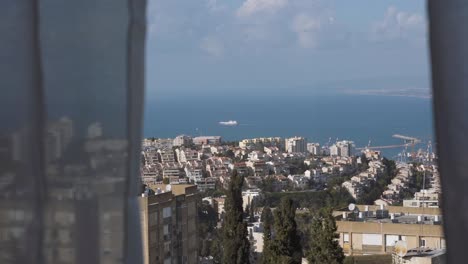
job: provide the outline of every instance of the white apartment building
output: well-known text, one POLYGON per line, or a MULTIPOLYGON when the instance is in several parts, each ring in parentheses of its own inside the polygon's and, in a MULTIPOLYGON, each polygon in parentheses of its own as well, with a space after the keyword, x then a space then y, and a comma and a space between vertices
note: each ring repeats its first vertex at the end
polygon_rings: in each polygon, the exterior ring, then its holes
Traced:
POLYGON ((239 142, 239 147, 243 149, 247 148, 248 147, 254 146, 261 143, 265 147, 276 147, 280 149, 284 149, 284 140, 280 137, 266 137, 264 138, 263 138, 244 139, 239 142))
POLYGON ((103 135, 103 131, 102 124, 98 122, 96 122, 89 125, 87 131, 87 137, 90 139, 101 137, 103 135))
POLYGON ((289 138, 285 139, 285 142, 286 152, 291 153, 305 153, 307 150, 307 141, 305 138, 301 137, 292 137, 294 138, 289 138))
POLYGON ((193 138, 193 143, 196 145, 217 145, 221 143, 221 136, 200 136, 202 137, 197 137, 193 138))
POLYGON ((333 156, 351 157, 353 155, 354 151, 354 142, 345 140, 343 141, 339 141, 330 147, 330 155, 333 156))
POLYGON ((330 146, 329 150, 330 152, 330 156, 340 156, 340 148, 335 144, 331 146, 330 146))
POLYGON ((161 162, 166 163, 171 163, 175 162, 175 158, 174 151, 171 149, 165 149, 167 150, 160 151, 161 158, 161 162))
POLYGON ((323 154, 321 152, 320 144, 318 143, 307 143, 307 151, 312 154, 315 155, 319 155, 323 154))
POLYGON ((178 135, 173 141, 173 146, 179 147, 182 146, 187 146, 191 144, 192 142, 192 137, 185 135, 178 135))

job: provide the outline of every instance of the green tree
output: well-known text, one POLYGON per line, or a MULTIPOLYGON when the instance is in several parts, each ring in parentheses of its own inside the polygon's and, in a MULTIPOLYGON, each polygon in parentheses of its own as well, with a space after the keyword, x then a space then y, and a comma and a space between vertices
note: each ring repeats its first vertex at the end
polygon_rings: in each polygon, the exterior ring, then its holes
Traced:
POLYGON ((213 258, 213 263, 216 264, 220 264, 224 262, 222 262, 223 254, 223 249, 220 242, 219 232, 214 232, 212 241, 211 242, 210 250, 210 254, 213 258))
POLYGON ((273 226, 273 221, 274 221, 272 212, 269 206, 265 206, 262 211, 261 217, 260 219, 264 226, 269 226, 271 230, 272 224, 273 226))
POLYGON ((264 242, 263 249, 263 254, 262 256, 261 263, 266 264, 273 263, 275 256, 273 252, 272 253, 271 243, 272 235, 273 215, 270 208, 271 207, 265 206, 263 210, 262 209, 261 221, 263 224, 263 238, 264 242))
POLYGON ((169 184, 170 183, 169 178, 163 178, 163 184, 169 184))
POLYGON ((250 252, 250 244, 248 237, 247 225, 243 220, 243 213, 242 186, 244 180, 242 176, 237 174, 237 170, 234 170, 231 179, 226 195, 227 195, 225 202, 225 213, 222 230, 223 234, 222 238, 223 256, 223 263, 228 264, 249 264, 250 262, 249 258, 250 252))
POLYGON ((319 263, 339 264, 343 263, 345 257, 342 249, 336 239, 340 236, 336 232, 337 229, 335 220, 329 208, 323 208, 312 218, 311 229, 311 233, 310 250, 307 254, 307 259, 310 264, 319 263))
POLYGON ((276 259, 281 263, 290 263, 294 264, 302 262, 302 253, 301 240, 299 236, 295 219, 296 208, 291 198, 283 197, 279 206, 274 213, 274 224, 275 236, 272 242, 272 250, 276 256, 276 259))
POLYGON ((369 165, 369 161, 364 153, 362 153, 360 157, 361 159, 361 164, 358 165, 358 167, 360 171, 364 171, 368 169, 369 168, 368 163, 369 165))
POLYGON ((274 190, 274 186, 275 178, 271 176, 269 177, 265 177, 263 180, 262 178, 262 182, 259 187, 263 192, 273 192, 274 190))
POLYGON ((255 215, 254 217, 255 210, 254 205, 255 201, 253 198, 251 202, 250 201, 249 212, 249 222, 255 222, 255 215))
POLYGON ((235 153, 232 151, 234 150, 228 149, 225 154, 226 156, 227 157, 233 159, 235 159, 235 153))

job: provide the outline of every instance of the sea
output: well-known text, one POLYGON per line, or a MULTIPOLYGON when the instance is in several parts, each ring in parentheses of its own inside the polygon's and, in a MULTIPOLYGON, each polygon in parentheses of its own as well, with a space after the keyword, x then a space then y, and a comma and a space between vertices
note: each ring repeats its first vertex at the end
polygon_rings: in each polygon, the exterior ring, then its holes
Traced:
MULTIPOLYGON (((191 97, 183 96, 179 97, 148 99, 145 105, 144 130, 144 137, 172 138, 181 134, 196 136, 205 135, 219 135, 225 140, 240 140, 245 138, 266 137, 283 137, 302 136, 307 138, 308 142, 315 142, 325 145, 340 140, 350 140, 355 142, 356 148, 370 146, 402 145, 404 141, 391 137, 396 134, 419 138, 422 142, 414 148, 426 150, 429 141, 433 142, 434 135, 433 124, 432 101, 428 98, 379 95, 333 94, 322 94, 308 96, 245 96, 191 97), (218 122, 233 120, 238 122, 238 126, 222 126, 218 122)), ((403 147, 389 149, 382 149, 383 155, 389 158, 398 159, 398 155, 403 151, 403 147)))

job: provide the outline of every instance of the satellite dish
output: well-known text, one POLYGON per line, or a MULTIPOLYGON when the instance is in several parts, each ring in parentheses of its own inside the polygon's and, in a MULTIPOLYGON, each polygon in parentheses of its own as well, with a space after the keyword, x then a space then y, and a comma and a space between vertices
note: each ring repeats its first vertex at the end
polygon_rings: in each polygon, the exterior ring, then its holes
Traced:
POLYGON ((354 211, 356 209, 356 205, 354 203, 350 203, 348 207, 349 211, 354 211))
POLYGON ((394 253, 399 256, 402 257, 404 257, 407 253, 408 252, 407 245, 406 241, 405 241, 399 240, 401 241, 396 242, 394 248, 394 253))
POLYGON ((165 188, 166 192, 170 192, 172 188, 170 184, 168 184, 165 188))

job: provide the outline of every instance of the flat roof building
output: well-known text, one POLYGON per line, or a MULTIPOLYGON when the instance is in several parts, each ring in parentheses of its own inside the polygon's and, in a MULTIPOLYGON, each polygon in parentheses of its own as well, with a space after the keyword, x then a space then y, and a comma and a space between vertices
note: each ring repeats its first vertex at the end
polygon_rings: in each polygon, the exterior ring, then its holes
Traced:
POLYGON ((357 205, 355 211, 351 212, 347 209, 339 210, 334 212, 337 222, 337 232, 340 235, 339 242, 346 254, 351 255, 384 254, 388 254, 392 253, 396 242, 402 240, 406 242, 409 249, 414 248, 421 247, 433 249, 441 249, 445 248, 445 240, 443 230, 441 212, 438 208, 423 208, 392 206, 385 207, 357 205))
POLYGON ((197 209, 197 187, 193 185, 152 185, 148 188, 142 194, 139 200, 142 231, 144 264, 150 264, 183 263, 198 263, 197 209))

